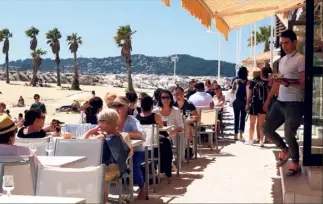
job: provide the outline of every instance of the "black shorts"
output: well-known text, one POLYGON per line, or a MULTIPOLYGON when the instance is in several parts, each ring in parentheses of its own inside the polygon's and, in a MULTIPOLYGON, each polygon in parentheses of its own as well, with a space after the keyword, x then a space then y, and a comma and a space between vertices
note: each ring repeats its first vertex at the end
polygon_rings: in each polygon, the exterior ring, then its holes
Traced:
POLYGON ((252 103, 249 110, 249 114, 251 115, 266 114, 266 113, 263 109, 263 104, 261 103, 252 103))

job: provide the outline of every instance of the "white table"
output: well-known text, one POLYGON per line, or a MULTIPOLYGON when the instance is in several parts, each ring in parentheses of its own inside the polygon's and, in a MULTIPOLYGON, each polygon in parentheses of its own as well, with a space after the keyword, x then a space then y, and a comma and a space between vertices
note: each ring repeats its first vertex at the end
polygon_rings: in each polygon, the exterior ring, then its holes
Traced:
POLYGON ((60 197, 56 197, 38 196, 28 196, 12 195, 9 197, 8 197, 5 195, 1 195, 0 198, 0 203, 66 203, 73 204, 80 203, 84 204, 86 203, 85 199, 81 198, 76 198, 60 197))
POLYGON ((71 167, 76 164, 86 160, 86 157, 84 156, 39 156, 37 157, 41 164, 45 166, 58 167, 71 167))

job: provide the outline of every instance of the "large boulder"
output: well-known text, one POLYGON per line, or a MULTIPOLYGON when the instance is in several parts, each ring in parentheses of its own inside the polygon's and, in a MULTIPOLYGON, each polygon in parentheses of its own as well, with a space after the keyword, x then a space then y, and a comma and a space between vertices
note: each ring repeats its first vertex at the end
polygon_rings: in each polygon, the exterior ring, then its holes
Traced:
POLYGON ((94 83, 94 82, 93 78, 86 76, 80 76, 79 81, 80 84, 83 85, 93 85, 94 83))
POLYGON ((30 78, 29 78, 26 72, 19 72, 20 77, 19 75, 20 80, 26 82, 26 81, 30 81, 32 79, 30 78))

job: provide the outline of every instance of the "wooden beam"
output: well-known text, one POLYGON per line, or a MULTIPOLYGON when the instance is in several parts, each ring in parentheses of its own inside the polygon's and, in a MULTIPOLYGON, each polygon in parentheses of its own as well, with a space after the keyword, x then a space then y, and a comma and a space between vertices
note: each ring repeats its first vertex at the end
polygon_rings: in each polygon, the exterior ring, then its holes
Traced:
POLYGON ((219 17, 231 16, 245 14, 261 12, 266 11, 277 10, 280 8, 277 6, 272 6, 272 7, 256 8, 243 10, 230 12, 223 12, 215 13, 214 16, 219 17))

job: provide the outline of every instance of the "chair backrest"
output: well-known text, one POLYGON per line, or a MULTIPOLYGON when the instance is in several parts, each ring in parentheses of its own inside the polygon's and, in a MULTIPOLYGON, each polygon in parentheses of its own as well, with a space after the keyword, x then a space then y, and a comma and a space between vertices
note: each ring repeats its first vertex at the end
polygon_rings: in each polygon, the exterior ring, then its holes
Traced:
POLYGON ((158 136, 158 126, 155 124, 151 124, 153 125, 142 125, 142 127, 146 135, 145 142, 143 144, 144 146, 153 147, 153 146, 156 147, 159 141, 158 136))
POLYGON ((67 132, 73 133, 76 138, 78 138, 80 136, 84 135, 86 131, 95 127, 96 127, 96 125, 88 124, 90 123, 87 123, 83 124, 65 124, 63 127, 64 131, 67 132))
POLYGON ((36 146, 37 150, 34 154, 38 156, 46 156, 47 154, 46 149, 45 151, 46 143, 49 141, 50 137, 40 138, 29 138, 31 139, 19 138, 17 137, 15 141, 15 145, 19 146, 23 146, 29 148, 29 144, 32 143, 36 146))
POLYGON ((206 125, 215 125, 217 121, 217 111, 216 109, 212 109, 210 110, 201 110, 200 119, 201 124, 206 125))
POLYGON ((57 139, 56 142, 54 155, 57 156, 86 156, 87 159, 84 162, 80 163, 80 167, 97 166, 101 165, 102 161, 103 148, 103 144, 104 140, 102 139, 86 139, 88 140, 82 139, 57 139))
POLYGON ((103 203, 104 191, 104 175, 105 171, 104 165, 94 167, 78 168, 66 168, 46 167, 39 165, 37 176, 36 189, 36 196, 45 196, 74 197, 85 198, 87 203, 103 203))
POLYGON ((4 175, 13 175, 14 179, 14 189, 12 192, 13 195, 34 195, 36 171, 34 160, 34 156, 1 156, 0 159, 0 192, 2 192, 2 188, 3 178, 4 175))

